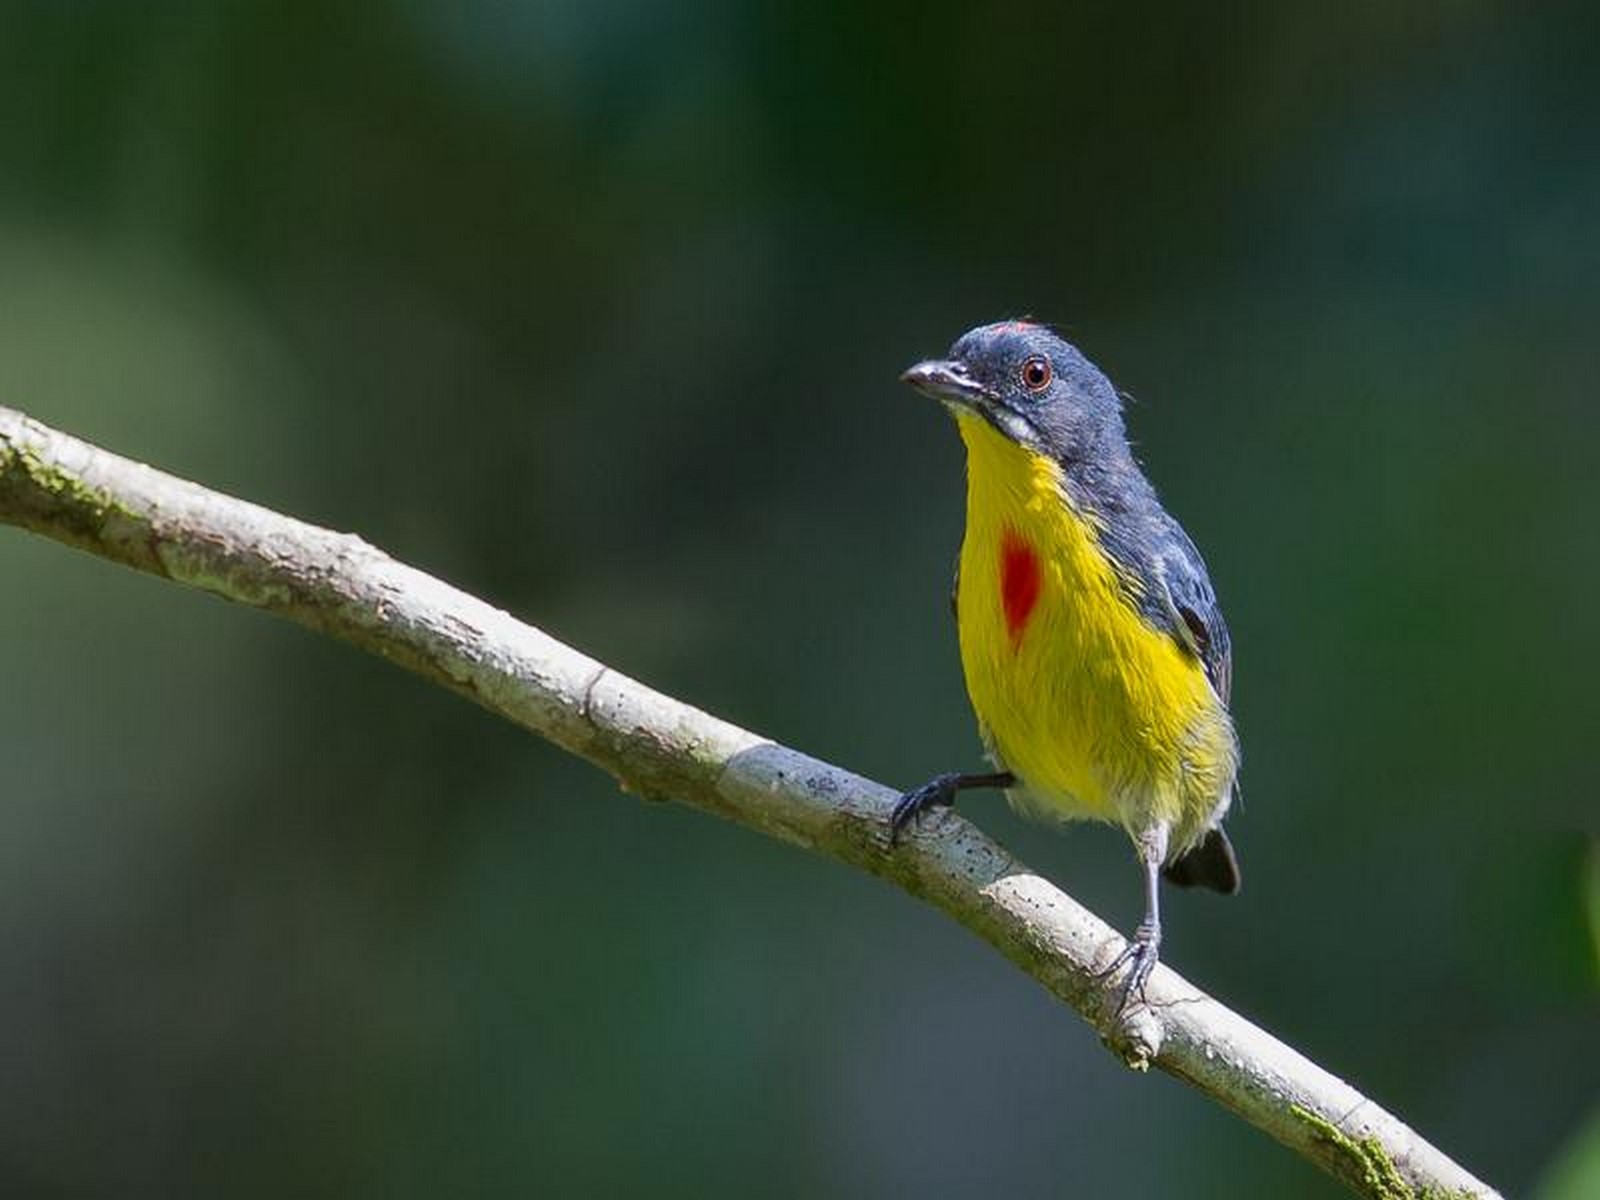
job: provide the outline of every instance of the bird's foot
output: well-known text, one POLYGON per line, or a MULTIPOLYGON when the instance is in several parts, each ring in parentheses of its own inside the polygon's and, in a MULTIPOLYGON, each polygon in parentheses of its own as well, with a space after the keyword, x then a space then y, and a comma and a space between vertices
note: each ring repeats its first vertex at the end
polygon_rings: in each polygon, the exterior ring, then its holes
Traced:
POLYGON ((961 777, 960 773, 947 773, 935 777, 919 787, 902 795, 895 804, 890 817, 890 846, 896 844, 902 832, 921 812, 933 807, 948 807, 954 804, 961 777))
POLYGON ((1149 1005, 1144 989, 1158 962, 1161 933, 1159 924, 1147 919, 1138 926, 1133 937, 1109 965, 1097 973, 1096 979, 1106 979, 1127 965, 1128 972, 1122 986, 1116 1013, 1118 1018, 1125 1012, 1136 992, 1141 1003, 1149 1005))

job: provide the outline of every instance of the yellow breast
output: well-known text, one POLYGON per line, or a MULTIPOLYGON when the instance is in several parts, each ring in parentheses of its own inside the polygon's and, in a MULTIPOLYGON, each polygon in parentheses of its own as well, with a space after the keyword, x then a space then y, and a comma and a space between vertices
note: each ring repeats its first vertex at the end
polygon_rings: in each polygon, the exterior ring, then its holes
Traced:
POLYGON ((968 500, 957 609, 962 660, 970 698, 991 750, 1024 784, 1011 799, 1032 816, 1110 820, 1136 830, 1152 818, 1170 821, 1179 846, 1191 840, 1228 797, 1237 755, 1231 726, 1198 661, 1130 605, 1117 568, 1101 549, 1093 522, 1069 503, 1059 464, 1016 445, 978 416, 962 412, 957 421, 968 450, 968 500))

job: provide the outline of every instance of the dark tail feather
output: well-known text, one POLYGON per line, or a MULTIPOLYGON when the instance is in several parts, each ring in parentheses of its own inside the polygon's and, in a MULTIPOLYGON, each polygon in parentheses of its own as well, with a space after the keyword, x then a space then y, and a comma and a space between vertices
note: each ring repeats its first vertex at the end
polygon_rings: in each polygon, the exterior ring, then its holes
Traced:
POLYGON ((1200 843, 1166 866, 1163 873, 1172 882, 1182 887, 1203 886, 1229 896, 1240 891, 1241 877, 1236 855, 1227 837, 1220 826, 1209 831, 1200 843))

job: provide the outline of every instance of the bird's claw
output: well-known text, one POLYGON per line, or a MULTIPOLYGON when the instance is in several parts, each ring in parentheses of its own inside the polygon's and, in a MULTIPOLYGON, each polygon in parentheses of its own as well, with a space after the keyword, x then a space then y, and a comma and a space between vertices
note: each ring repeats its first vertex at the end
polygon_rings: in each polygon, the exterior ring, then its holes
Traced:
POLYGON ((939 775, 917 788, 905 793, 897 801, 890 815, 890 846, 895 845, 904 829, 913 822, 920 813, 931 807, 948 807, 954 804, 956 798, 958 773, 939 775))
POLYGON ((1159 927, 1147 921, 1139 925, 1134 935, 1109 965, 1098 972, 1095 977, 1102 980, 1111 976, 1125 966, 1129 968, 1122 987, 1115 1015, 1120 1019, 1136 992, 1141 1003, 1147 1005, 1146 986, 1158 962, 1161 936, 1159 927))

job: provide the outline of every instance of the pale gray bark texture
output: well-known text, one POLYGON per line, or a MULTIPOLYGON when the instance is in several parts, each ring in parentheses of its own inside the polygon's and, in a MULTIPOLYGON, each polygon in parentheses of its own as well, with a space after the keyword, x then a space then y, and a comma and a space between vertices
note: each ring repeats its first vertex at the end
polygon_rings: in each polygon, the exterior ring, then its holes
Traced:
POLYGON ((626 790, 645 797, 682 802, 871 872, 944 910, 1077 1011, 1131 1067, 1151 1065, 1188 1082, 1363 1194, 1386 1198, 1496 1195, 1375 1102, 1161 966, 1148 984, 1148 1002, 1116 1020, 1117 988, 1095 974, 1124 944, 1117 932, 952 812, 929 817, 895 849, 888 848, 885 822, 896 793, 659 694, 493 607, 389 557, 356 537, 330 532, 136 464, 0 407, 0 519, 135 568, 282 615, 378 654, 450 689, 607 770, 626 790))

